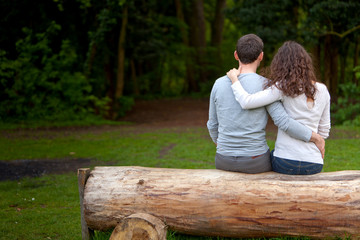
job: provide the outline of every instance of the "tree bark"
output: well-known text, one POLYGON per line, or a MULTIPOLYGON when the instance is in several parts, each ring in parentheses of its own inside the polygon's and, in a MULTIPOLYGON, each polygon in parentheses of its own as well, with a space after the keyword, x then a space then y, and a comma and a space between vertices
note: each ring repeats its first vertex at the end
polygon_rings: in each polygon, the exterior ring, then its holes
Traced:
POLYGON ((184 88, 184 93, 188 93, 190 89, 196 89, 197 85, 194 77, 194 73, 193 64, 191 63, 193 60, 190 55, 189 49, 189 45, 188 32, 184 25, 186 25, 184 15, 183 6, 181 0, 175 0, 176 12, 177 17, 181 24, 180 29, 183 44, 186 48, 185 56, 186 62, 186 80, 184 88))
POLYGON ((137 79, 136 73, 136 69, 134 59, 131 59, 130 63, 131 67, 131 76, 133 84, 133 92, 135 96, 139 96, 140 94, 140 92, 137 79))
POLYGON ((223 61, 222 56, 221 46, 223 35, 224 22, 225 18, 224 14, 224 10, 226 6, 226 0, 217 0, 216 3, 215 12, 215 16, 213 20, 211 25, 212 29, 211 34, 211 45, 214 49, 214 53, 215 53, 212 57, 212 69, 215 69, 209 73, 214 78, 223 75, 222 70, 222 65, 223 61))
POLYGON ((224 14, 224 10, 226 6, 226 0, 217 0, 216 3, 215 11, 215 15, 214 19, 212 23, 211 44, 213 46, 220 46, 222 42, 222 36, 224 24, 224 20, 225 18, 224 14))
POLYGON ((336 37, 330 35, 326 35, 328 36, 325 36, 324 59, 324 77, 325 83, 329 90, 331 97, 336 99, 337 95, 338 77, 338 41, 335 39, 336 37))
POLYGON ((123 95, 124 82, 125 62, 125 44, 126 30, 128 19, 128 7, 124 6, 122 19, 122 23, 119 36, 118 47, 118 58, 117 77, 117 81, 115 95, 115 100, 123 95))
POLYGON ((104 230, 114 227, 124 218, 135 213, 146 213, 161 219, 170 229, 187 234, 196 235, 251 238, 256 237, 304 236, 321 238, 353 236, 360 237, 360 171, 344 171, 324 173, 307 176, 298 176, 284 175, 271 172, 260 174, 246 174, 210 169, 169 169, 137 167, 96 167, 91 173, 86 185, 84 196, 85 219, 89 227, 96 230, 104 230))
POLYGON ((89 55, 87 59, 86 64, 85 74, 86 78, 89 78, 91 74, 93 66, 93 62, 94 62, 97 51, 97 45, 93 42, 91 42, 90 50, 89 51, 89 55))
POLYGON ((89 240, 93 235, 93 231, 90 229, 89 229, 87 224, 85 220, 84 213, 84 203, 83 205, 84 197, 84 191, 86 183, 87 180, 90 174, 90 168, 79 168, 78 171, 77 175, 78 177, 78 186, 80 202, 81 220, 82 240, 89 240))
POLYGON ((321 69, 321 41, 319 41, 312 49, 311 54, 312 52, 312 58, 314 67, 318 81, 323 81, 323 75, 321 69))
POLYGON ((340 65, 340 74, 338 83, 340 84, 344 84, 345 82, 345 70, 347 65, 347 61, 349 49, 349 45, 350 45, 349 39, 344 39, 341 44, 339 53, 340 65))
MULTIPOLYGON (((360 45, 360 37, 358 37, 356 38, 355 47, 353 63, 353 67, 359 66, 359 61, 360 45)), ((353 82, 357 85, 358 85, 358 81, 360 81, 356 78, 356 74, 354 71, 353 76, 353 82)))
POLYGON ((190 54, 193 64, 191 68, 191 72, 188 72, 189 82, 190 91, 199 92, 200 88, 199 82, 206 82, 206 66, 205 62, 206 36, 206 30, 203 0, 192 0, 189 9, 187 9, 187 20, 189 27, 189 45, 191 54, 190 54))

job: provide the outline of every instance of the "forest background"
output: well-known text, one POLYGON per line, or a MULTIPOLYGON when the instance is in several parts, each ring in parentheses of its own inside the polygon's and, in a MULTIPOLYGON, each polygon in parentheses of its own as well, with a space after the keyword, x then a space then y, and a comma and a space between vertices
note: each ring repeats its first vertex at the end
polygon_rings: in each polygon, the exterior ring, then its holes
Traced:
POLYGON ((20 0, 0 1, 0 122, 55 121, 83 120, 95 118, 116 120, 132 107, 134 100, 187 96, 198 97, 208 97, 215 80, 237 65, 233 57, 237 39, 246 33, 254 33, 260 36, 265 44, 265 57, 260 69, 266 69, 278 47, 286 40, 294 40, 305 46, 312 55, 318 74, 318 80, 326 84, 331 94, 332 124, 348 124, 360 126, 360 65, 359 60, 360 26, 360 2, 356 0, 232 0, 175 0, 171 1, 149 0, 44 0, 40 1, 20 0))

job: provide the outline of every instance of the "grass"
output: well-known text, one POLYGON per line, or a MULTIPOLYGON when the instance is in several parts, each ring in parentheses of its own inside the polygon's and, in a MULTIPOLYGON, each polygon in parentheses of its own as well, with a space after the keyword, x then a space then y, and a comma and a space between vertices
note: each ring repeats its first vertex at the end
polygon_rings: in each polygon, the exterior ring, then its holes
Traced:
MULTIPOLYGON (((10 161, 21 159, 90 158, 95 160, 97 165, 133 165, 155 167, 194 168, 214 168, 214 160, 215 146, 211 141, 205 128, 176 128, 140 130, 133 126, 116 127, 76 130, 72 128, 54 131, 49 129, 27 130, 1 130, 0 143, 1 160, 10 161)), ((16 181, 6 181, 0 182, 0 239, 20 239, 35 240, 42 239, 81 239, 80 212, 76 172, 58 175, 48 175, 36 178, 26 178, 16 181)), ((324 171, 334 171, 354 169, 360 169, 360 128, 346 127, 335 127, 327 144, 324 171)), ((205 240, 214 239, 230 239, 228 238, 214 238, 189 236, 168 232, 168 239, 174 240, 183 239, 205 240)), ((97 232, 94 239, 108 239, 110 234, 97 232)), ((274 141, 269 140, 269 146, 274 147, 274 141)))

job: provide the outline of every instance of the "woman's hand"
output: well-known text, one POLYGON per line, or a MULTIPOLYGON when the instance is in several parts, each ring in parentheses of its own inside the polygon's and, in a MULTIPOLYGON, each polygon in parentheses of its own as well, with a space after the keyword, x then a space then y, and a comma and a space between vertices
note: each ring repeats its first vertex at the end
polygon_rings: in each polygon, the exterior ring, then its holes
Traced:
POLYGON ((227 76, 229 77, 232 82, 232 84, 236 82, 237 80, 238 82, 238 77, 240 74, 241 67, 238 69, 236 69, 234 68, 227 72, 227 76))

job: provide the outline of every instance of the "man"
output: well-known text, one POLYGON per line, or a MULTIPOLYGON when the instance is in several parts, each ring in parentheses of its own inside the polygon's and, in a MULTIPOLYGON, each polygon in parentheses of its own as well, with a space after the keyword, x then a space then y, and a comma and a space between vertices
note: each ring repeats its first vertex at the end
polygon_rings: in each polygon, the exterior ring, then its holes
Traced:
MULTIPOLYGON (((235 99, 231 86, 231 81, 226 75, 216 80, 211 92, 209 108, 209 118, 207 125, 211 138, 217 146, 215 160, 216 168, 229 171, 234 171, 248 173, 257 173, 271 171, 270 152, 266 140, 265 128, 268 120, 267 113, 271 116, 276 126, 294 138, 308 142, 313 141, 323 154, 325 143, 321 136, 289 117, 283 106, 280 102, 276 102, 264 107, 251 110, 246 110, 242 109, 235 99)), ((241 83, 247 92, 254 93, 262 90, 266 79, 255 73, 263 58, 263 42, 259 37, 253 34, 249 34, 242 37, 238 40, 236 50, 233 55, 242 67, 241 83)))

